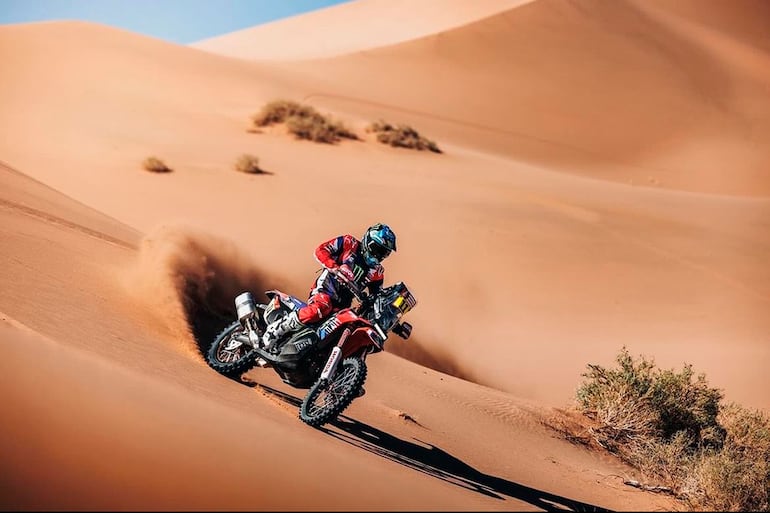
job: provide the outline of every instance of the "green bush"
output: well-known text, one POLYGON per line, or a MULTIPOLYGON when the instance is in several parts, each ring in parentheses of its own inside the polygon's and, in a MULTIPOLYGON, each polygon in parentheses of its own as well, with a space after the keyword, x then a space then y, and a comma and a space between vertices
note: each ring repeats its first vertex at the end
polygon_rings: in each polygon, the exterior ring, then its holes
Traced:
POLYGON ((393 125, 381 120, 368 125, 366 131, 375 133, 378 141, 382 143, 397 147, 420 150, 428 150, 437 153, 442 153, 434 141, 428 139, 421 135, 414 129, 407 125, 393 125))
POLYGON ((330 143, 337 142, 343 138, 357 140, 358 136, 339 121, 334 121, 318 112, 311 106, 303 105, 293 101, 283 100, 276 100, 265 105, 260 112, 252 117, 252 121, 255 126, 260 127, 280 123, 285 123, 289 132, 301 139, 306 139, 317 142, 330 143))
MULTIPOLYGON (((762 413, 749 411, 735 404, 721 406, 723 395, 719 390, 709 387, 704 374, 695 376, 691 366, 686 364, 680 372, 657 369, 653 362, 644 358, 634 359, 624 347, 616 359, 618 366, 610 369, 590 363, 576 394, 578 409, 596 424, 588 430, 593 440, 653 478, 663 480, 677 495, 695 507, 726 511, 770 511, 770 419, 762 413)), ((584 443, 584 438, 572 437, 584 443)))

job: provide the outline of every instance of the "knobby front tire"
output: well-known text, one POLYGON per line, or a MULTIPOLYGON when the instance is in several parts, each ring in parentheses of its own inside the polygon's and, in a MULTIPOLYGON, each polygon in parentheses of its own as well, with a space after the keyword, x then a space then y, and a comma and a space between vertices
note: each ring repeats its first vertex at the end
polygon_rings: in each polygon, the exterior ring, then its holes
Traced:
POLYGON ((327 382, 319 379, 309 390, 300 407, 299 416, 302 421, 313 427, 318 427, 336 418, 355 399, 367 376, 367 368, 365 362, 360 357, 349 357, 341 361, 335 375, 327 382))

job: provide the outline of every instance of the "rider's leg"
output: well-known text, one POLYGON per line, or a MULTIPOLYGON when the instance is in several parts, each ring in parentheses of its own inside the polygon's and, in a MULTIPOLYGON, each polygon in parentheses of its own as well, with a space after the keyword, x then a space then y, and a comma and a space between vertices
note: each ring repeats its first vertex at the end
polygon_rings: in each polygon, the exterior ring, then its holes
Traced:
POLYGON ((296 310, 289 314, 278 319, 269 325, 268 325, 262 338, 262 341, 265 348, 268 349, 279 339, 288 332, 299 329, 302 326, 298 318, 296 310))
POLYGON ((310 296, 306 305, 298 310, 298 317, 300 322, 304 324, 316 323, 326 317, 332 310, 332 304, 330 295, 324 292, 316 292, 310 296))
POLYGON ((269 349, 276 341, 289 332, 297 330, 307 324, 317 322, 326 316, 332 310, 330 295, 320 292, 311 296, 306 306, 292 312, 288 315, 276 320, 267 327, 262 340, 265 347, 269 349))

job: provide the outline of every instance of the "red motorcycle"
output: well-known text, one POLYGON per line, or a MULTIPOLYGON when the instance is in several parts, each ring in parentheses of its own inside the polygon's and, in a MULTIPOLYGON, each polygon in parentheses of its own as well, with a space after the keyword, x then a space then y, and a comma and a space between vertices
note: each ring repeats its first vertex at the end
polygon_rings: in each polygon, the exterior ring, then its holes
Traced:
POLYGON ((353 400, 363 394, 363 385, 367 375, 366 357, 370 354, 382 351, 389 332, 408 340, 412 329, 410 323, 400 321, 416 304, 416 299, 403 282, 381 288, 376 294, 364 295, 342 275, 337 274, 338 281, 347 287, 355 298, 353 306, 337 311, 319 323, 288 334, 269 349, 264 348, 261 341, 267 325, 305 305, 303 301, 277 290, 266 291, 268 303, 256 304, 251 292, 245 292, 234 298, 238 319, 223 330, 214 340, 206 354, 207 363, 219 373, 229 377, 237 377, 255 366, 274 369, 284 382, 296 388, 309 389, 299 409, 299 418, 307 424, 316 427, 335 419, 353 400))

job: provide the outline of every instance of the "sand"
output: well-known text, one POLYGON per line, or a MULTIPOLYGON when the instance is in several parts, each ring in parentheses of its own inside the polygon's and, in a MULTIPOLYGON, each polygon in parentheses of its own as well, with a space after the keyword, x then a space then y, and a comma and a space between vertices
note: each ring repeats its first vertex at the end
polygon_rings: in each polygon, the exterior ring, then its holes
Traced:
POLYGON ((588 363, 610 364, 623 346, 668 368, 690 363, 731 400, 769 412, 770 189, 766 168, 770 121, 767 6, 764 2, 498 1, 446 5, 426 0, 405 19, 403 2, 359 0, 197 43, 186 47, 96 24, 65 21, 0 26, 0 128, 0 337, 6 352, 2 361, 3 418, 1 500, 4 509, 523 510, 605 508, 619 511, 675 508, 666 497, 623 486, 622 477, 636 474, 614 458, 568 443, 542 424, 571 405, 588 363), (228 311, 237 292, 278 287, 304 298, 315 276, 314 245, 343 232, 359 236, 376 221, 388 222, 397 233, 399 250, 386 261, 386 282, 405 281, 420 301, 408 319, 414 326, 412 340, 389 340, 386 352, 371 358, 366 394, 323 430, 310 429, 296 417, 304 391, 285 386, 272 370, 254 369, 240 383, 216 374, 203 361, 199 344, 214 337, 207 310, 228 311), (304 101, 344 121, 363 138, 328 146, 294 139, 279 129, 248 132, 250 116, 277 97, 304 101), (442 155, 380 146, 364 128, 378 118, 412 125, 439 144, 442 155), (243 152, 258 155, 264 175, 238 174, 232 165, 243 152), (146 156, 160 157, 174 171, 155 175, 140 168, 146 156))

